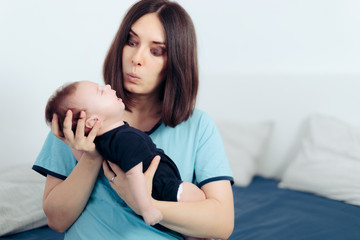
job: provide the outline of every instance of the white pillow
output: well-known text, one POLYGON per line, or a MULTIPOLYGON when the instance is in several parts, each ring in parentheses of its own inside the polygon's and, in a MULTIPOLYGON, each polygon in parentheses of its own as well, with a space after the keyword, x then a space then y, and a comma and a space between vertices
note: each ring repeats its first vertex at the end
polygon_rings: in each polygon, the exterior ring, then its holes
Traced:
POLYGON ((249 185, 253 177, 256 173, 259 159, 263 156, 270 136, 273 125, 272 121, 267 122, 247 124, 242 123, 221 121, 223 122, 217 122, 218 128, 222 137, 228 159, 233 172, 233 174, 235 185, 244 186, 249 185))
POLYGON ((45 183, 45 178, 31 169, 31 164, 26 164, 24 165, 20 165, 12 166, 7 169, 1 169, 0 174, 0 236, 17 233, 46 225, 47 221, 42 208, 42 200, 45 183))
POLYGON ((344 201, 348 203, 360 206, 360 129, 329 116, 321 115, 315 115, 309 118, 309 124, 307 134, 303 139, 302 146, 294 162, 291 163, 285 172, 279 187, 286 188, 314 193, 332 199, 344 201))

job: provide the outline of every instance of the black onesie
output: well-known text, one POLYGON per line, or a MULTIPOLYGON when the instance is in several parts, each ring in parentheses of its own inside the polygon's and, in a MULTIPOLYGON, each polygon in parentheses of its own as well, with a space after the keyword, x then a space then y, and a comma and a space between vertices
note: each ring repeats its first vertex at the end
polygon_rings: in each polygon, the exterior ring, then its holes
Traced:
POLYGON ((154 199, 168 201, 177 201, 177 195, 179 186, 182 182, 179 172, 174 162, 166 155, 162 149, 157 148, 150 137, 145 133, 135 128, 131 127, 125 121, 123 125, 107 132, 100 136, 96 137, 94 142, 97 150, 105 160, 108 160, 116 164, 125 172, 126 172, 141 162, 143 162, 143 171, 146 171, 155 155, 159 155, 161 159, 153 180, 152 196, 154 199))

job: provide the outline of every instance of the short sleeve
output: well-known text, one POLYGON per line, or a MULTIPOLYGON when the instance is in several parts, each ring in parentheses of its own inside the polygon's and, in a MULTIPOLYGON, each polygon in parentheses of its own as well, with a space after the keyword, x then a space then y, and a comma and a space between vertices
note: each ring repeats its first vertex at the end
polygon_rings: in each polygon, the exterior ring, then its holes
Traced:
POLYGON ((48 174, 55 177, 59 178, 63 180, 71 173, 77 162, 71 150, 71 148, 62 141, 55 136, 50 132, 47 137, 43 146, 32 168, 36 171, 45 176, 48 174))
MULTIPOLYGON (((101 140, 96 143, 97 148, 104 158, 109 160, 115 163, 125 172, 129 171, 132 168, 141 162, 149 161, 153 158, 154 154, 151 150, 151 142, 147 142, 139 133, 135 132, 130 128, 129 128, 124 131, 118 131, 114 134, 106 137, 106 141, 101 141, 101 140), (109 148, 107 148, 107 142, 109 142, 109 148)), ((145 136, 151 141, 149 137, 143 133, 144 137, 145 136)))
POLYGON ((207 114, 203 113, 200 118, 198 130, 198 144, 195 162, 195 177, 197 182, 200 187, 208 183, 213 181, 224 180, 229 180, 233 185, 233 180, 232 173, 225 151, 223 143, 219 132, 212 118, 207 114))

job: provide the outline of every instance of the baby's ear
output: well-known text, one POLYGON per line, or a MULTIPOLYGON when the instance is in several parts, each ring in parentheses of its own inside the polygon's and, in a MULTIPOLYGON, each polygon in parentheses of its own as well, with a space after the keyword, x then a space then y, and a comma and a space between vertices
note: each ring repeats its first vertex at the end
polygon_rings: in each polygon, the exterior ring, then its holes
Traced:
POLYGON ((86 119, 85 126, 87 128, 92 129, 97 121, 100 121, 99 117, 95 115, 92 115, 92 116, 86 119))

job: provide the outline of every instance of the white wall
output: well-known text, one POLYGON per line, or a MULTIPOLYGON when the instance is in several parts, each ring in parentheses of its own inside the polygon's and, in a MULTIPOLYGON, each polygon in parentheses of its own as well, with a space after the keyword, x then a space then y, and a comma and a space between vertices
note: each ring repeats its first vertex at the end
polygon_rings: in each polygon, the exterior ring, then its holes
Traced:
MULTIPOLYGON (((192 17, 198 34, 199 56, 201 79, 201 90, 199 96, 199 106, 215 116, 229 117, 241 120, 263 120, 269 118, 283 119, 291 115, 291 105, 288 112, 284 111, 274 103, 267 113, 257 107, 270 98, 276 98, 276 90, 283 94, 284 88, 293 86, 291 81, 311 83, 316 78, 317 84, 312 95, 316 98, 316 91, 321 92, 320 85, 337 95, 337 99, 351 99, 344 89, 338 92, 340 79, 348 79, 352 85, 360 74, 360 15, 360 2, 356 0, 255 0, 249 1, 227 0, 223 1, 211 0, 203 1, 181 0, 180 2, 192 17), (231 106, 248 106, 246 113, 232 109, 231 106), (332 85, 328 81, 329 77, 338 83, 332 85)), ((0 131, 2 135, 0 142, 2 156, 0 160, 1 166, 23 162, 33 163, 49 130, 44 121, 44 109, 47 99, 56 88, 65 82, 84 79, 102 82, 101 72, 103 60, 109 45, 125 12, 134 1, 115 0, 101 1, 72 0, 58 1, 34 0, 0 0, 0 76, 2 87, 0 91, 1 119, 0 131)), ((298 101, 299 107, 307 108, 309 104, 304 95, 304 101, 298 101)), ((358 119, 359 111, 352 106, 354 117, 358 119)), ((306 92, 308 87, 300 84, 298 90, 306 92)), ((359 84, 348 88, 351 90, 359 89, 359 84)), ((335 98, 331 105, 337 104, 335 98)), ((325 101, 321 106, 328 106, 325 101)))

